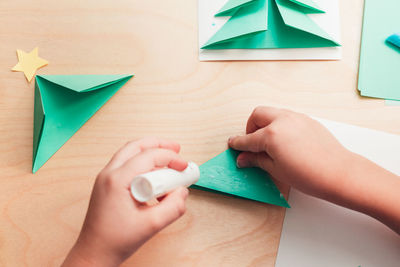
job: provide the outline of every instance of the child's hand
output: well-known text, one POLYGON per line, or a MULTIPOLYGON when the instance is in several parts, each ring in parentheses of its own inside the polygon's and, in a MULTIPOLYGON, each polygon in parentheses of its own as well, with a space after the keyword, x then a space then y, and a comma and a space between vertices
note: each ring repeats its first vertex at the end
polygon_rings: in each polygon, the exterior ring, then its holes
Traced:
POLYGON ((183 215, 185 211, 185 200, 189 191, 185 188, 178 189, 166 196, 156 206, 148 206, 140 204, 131 197, 130 190, 130 183, 135 176, 158 168, 167 167, 180 171, 184 170, 187 166, 187 162, 181 159, 178 155, 180 148, 179 144, 170 141, 154 139, 144 139, 128 143, 116 153, 108 164, 97 177, 93 190, 86 218, 79 237, 64 263, 64 266, 117 266, 127 258, 156 233, 183 215))
POLYGON ((240 167, 256 166, 264 169, 275 178, 304 192, 312 195, 321 197, 333 190, 335 185, 340 184, 340 180, 345 177, 346 168, 353 154, 347 150, 332 136, 330 132, 316 121, 302 114, 280 109, 268 107, 260 107, 255 109, 247 122, 246 135, 229 138, 229 145, 236 150, 245 151, 238 156, 236 164, 240 167))
POLYGON ((229 138, 229 144, 232 148, 243 151, 237 158, 237 166, 242 167, 257 166, 269 172, 273 177, 306 193, 367 214, 381 221, 400 234, 400 206, 392 204, 400 202, 400 178, 366 159, 345 149, 333 136, 328 130, 316 121, 304 115, 290 111, 268 107, 261 107, 254 110, 247 123, 246 135, 229 138))

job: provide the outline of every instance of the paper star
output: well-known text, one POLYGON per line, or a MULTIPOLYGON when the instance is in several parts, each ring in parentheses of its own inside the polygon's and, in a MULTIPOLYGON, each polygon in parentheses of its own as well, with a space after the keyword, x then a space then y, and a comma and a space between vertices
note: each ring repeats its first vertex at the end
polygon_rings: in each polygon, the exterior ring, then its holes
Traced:
POLYGON ((17 71, 24 72, 26 79, 30 82, 38 69, 48 64, 48 61, 47 61, 43 59, 38 56, 38 46, 31 51, 31 52, 27 53, 21 50, 17 50, 18 61, 19 61, 12 69, 12 71, 17 71))

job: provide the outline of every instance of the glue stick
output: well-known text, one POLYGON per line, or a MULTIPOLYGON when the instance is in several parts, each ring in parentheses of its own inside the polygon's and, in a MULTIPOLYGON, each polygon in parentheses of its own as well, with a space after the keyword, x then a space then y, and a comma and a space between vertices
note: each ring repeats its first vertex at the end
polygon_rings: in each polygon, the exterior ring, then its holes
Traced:
POLYGON ((197 182, 200 176, 199 168, 194 162, 189 162, 187 168, 182 172, 167 168, 162 169, 142 174, 137 176, 132 180, 131 187, 131 194, 137 201, 142 202, 146 202, 158 197, 160 197, 168 193, 181 186, 189 187, 191 185, 197 182))

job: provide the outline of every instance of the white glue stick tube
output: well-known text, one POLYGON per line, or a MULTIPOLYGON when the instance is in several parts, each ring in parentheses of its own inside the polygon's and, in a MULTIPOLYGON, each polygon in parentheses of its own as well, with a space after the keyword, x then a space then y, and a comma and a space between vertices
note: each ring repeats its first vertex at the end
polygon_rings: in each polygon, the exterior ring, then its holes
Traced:
POLYGON ((136 200, 140 202, 146 202, 158 197, 160 197, 170 192, 179 187, 183 186, 188 187, 193 184, 197 182, 200 176, 199 168, 194 162, 189 162, 188 166, 185 170, 181 172, 168 168, 166 168, 146 173, 137 176, 133 178, 131 185, 131 193, 136 200))

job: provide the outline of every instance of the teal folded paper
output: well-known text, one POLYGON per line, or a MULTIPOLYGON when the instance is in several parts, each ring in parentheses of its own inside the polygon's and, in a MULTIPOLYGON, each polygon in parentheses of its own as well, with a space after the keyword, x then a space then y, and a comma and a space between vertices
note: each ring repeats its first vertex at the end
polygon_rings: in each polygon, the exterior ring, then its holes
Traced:
POLYGON ((386 41, 387 37, 400 29, 400 21, 399 16, 400 4, 400 0, 365 0, 364 15, 359 70, 358 89, 361 95, 371 97, 395 100, 400 100, 400 62, 399 49, 393 45, 388 45, 386 41))
POLYGON ((79 130, 87 120, 91 117, 134 75, 37 75, 35 87, 34 116, 33 158, 32 171, 34 173, 70 138, 79 130))
POLYGON ((200 179, 192 188, 224 194, 230 195, 243 198, 271 204, 286 207, 290 207, 285 199, 267 173, 261 169, 257 168, 238 168, 236 165, 236 159, 239 153, 240 152, 230 149, 228 149, 200 166, 200 179))
POLYGON ((207 42, 201 49, 248 49, 283 48, 301 48, 332 47, 340 45, 333 38, 315 23, 307 14, 310 13, 320 13, 324 12, 311 0, 230 0, 225 5, 217 14, 218 17, 222 14, 228 14, 232 16, 207 42))
POLYGON ((267 12, 266 1, 255 0, 237 10, 227 23, 225 23, 221 29, 215 33, 207 43, 205 48, 216 47, 214 46, 220 45, 224 46, 229 41, 236 41, 250 36, 254 36, 258 33, 265 31, 267 28, 266 20, 267 12))
POLYGON ((221 16, 231 16, 238 10, 242 7, 251 3, 255 1, 256 0, 230 0, 232 1, 228 1, 215 15, 216 17, 221 16))
POLYGON ((299 5, 303 8, 304 13, 325 13, 316 3, 311 0, 290 0, 290 1, 295 3, 299 5))

